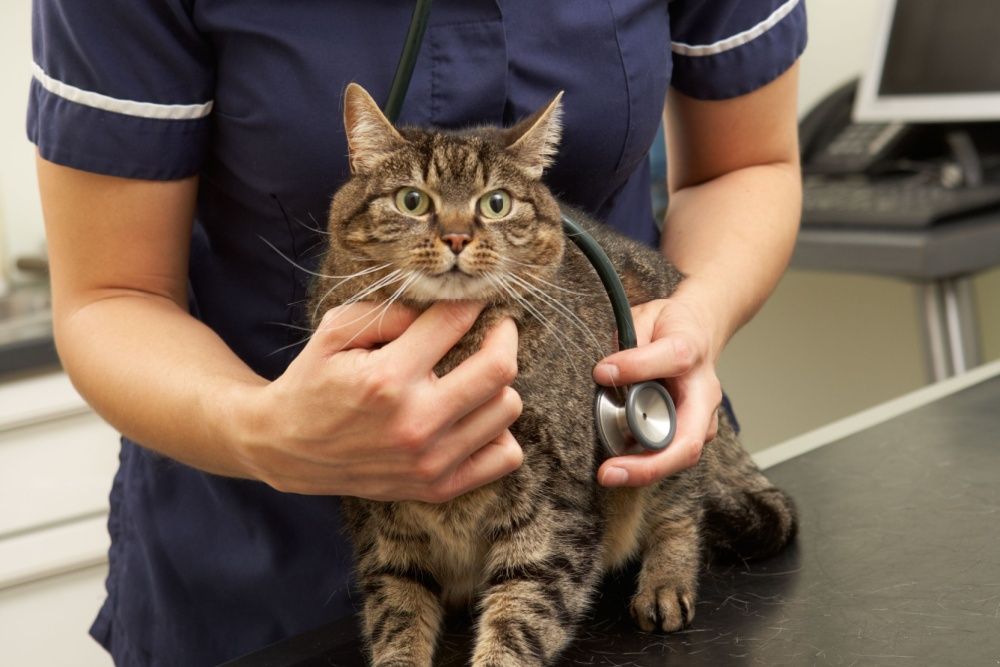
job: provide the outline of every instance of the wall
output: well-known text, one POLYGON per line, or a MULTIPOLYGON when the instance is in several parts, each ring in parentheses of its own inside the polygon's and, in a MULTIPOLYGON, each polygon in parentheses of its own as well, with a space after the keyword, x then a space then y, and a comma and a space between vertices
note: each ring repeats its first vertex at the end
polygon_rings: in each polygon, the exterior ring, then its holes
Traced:
MULTIPOLYGON (((916 292, 911 284, 893 279, 790 269, 772 297, 754 320, 736 335, 720 362, 720 376, 742 422, 745 444, 754 451, 916 388, 927 382, 919 325, 916 292)), ((808 0, 810 42, 801 65, 800 110, 804 112, 836 86, 861 72, 868 61, 879 5, 871 0, 808 0)), ((984 361, 1000 357, 1000 269, 985 273, 974 281, 980 317, 984 361)))
POLYGON ((0 295, 3 291, 4 278, 22 279, 13 272, 12 258, 22 255, 38 255, 41 251, 44 236, 33 161, 34 149, 25 137, 25 112, 31 73, 30 19, 30 0, 5 0, 0 10, 0 86, 5 104, 0 105, 0 295))

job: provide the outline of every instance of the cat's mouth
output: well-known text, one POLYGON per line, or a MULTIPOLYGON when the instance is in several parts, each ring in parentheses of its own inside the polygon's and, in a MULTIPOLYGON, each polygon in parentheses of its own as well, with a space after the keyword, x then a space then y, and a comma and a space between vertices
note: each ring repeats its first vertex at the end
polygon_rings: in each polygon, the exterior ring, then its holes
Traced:
POLYGON ((494 281, 483 275, 472 275, 459 268, 457 263, 450 268, 436 274, 421 274, 407 290, 407 296, 415 300, 430 302, 441 300, 475 300, 484 299, 494 295, 497 289, 494 281))

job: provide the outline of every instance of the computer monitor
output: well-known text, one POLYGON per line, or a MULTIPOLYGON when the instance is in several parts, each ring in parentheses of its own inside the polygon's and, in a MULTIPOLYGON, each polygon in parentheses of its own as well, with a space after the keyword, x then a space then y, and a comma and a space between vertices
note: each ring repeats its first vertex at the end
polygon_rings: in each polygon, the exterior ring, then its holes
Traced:
POLYGON ((884 4, 871 64, 863 74, 854 109, 854 120, 861 122, 885 121, 930 122, 1000 120, 1000 0, 880 0, 884 4))

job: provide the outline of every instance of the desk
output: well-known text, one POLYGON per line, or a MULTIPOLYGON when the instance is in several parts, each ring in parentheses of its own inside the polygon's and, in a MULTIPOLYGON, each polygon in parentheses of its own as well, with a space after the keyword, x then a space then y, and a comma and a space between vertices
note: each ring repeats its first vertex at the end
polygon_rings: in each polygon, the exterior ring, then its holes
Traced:
MULTIPOLYGON (((703 576, 695 620, 690 629, 671 635, 644 634, 635 629, 625 609, 626 587, 610 584, 582 635, 558 664, 607 666, 832 665, 994 665, 1000 663, 1000 366, 1000 361, 923 389, 758 454, 770 477, 796 497, 801 513, 801 533, 796 545, 770 560, 714 568, 703 576)), ((362 665, 356 628, 351 620, 332 624, 227 664, 231 667, 362 665)), ((469 645, 468 622, 453 621, 437 663, 446 667, 464 665, 469 645)))
POLYGON ((796 268, 855 272, 898 277, 914 281, 918 285, 928 365, 933 379, 940 380, 974 367, 980 362, 976 320, 971 288, 971 276, 1000 264, 1000 211, 992 210, 957 220, 948 221, 923 229, 874 229, 861 227, 805 225, 800 230, 791 265, 796 268))

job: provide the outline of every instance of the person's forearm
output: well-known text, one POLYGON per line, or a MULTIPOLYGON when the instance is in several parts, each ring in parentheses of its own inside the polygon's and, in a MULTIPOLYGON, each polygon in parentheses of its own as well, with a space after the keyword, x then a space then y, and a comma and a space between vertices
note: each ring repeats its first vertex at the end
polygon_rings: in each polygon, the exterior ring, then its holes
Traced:
POLYGON ((521 412, 520 397, 509 386, 516 375, 517 331, 512 321, 501 322, 484 337, 481 348, 442 378, 431 371, 476 321, 484 303, 438 303, 421 313, 402 306, 358 303, 329 311, 287 369, 272 382, 258 376, 211 330, 186 312, 188 255, 198 180, 148 181, 93 174, 38 159, 38 172, 50 256, 55 338, 64 367, 81 393, 105 419, 131 439, 174 459, 212 473, 259 480, 282 492, 441 502, 499 478, 519 466, 524 455, 508 429, 521 412))
POLYGON ((49 162, 39 156, 36 162, 50 258, 55 340, 63 364, 77 389, 105 419, 125 435, 157 451, 200 468, 229 475, 247 476, 232 448, 236 435, 245 435, 252 412, 236 416, 233 410, 249 404, 233 394, 262 381, 243 364, 213 332, 188 314, 185 304, 187 288, 187 261, 197 193, 196 177, 170 181, 146 181, 93 174, 49 162))
POLYGON ((109 290, 76 307, 57 310, 55 331, 60 357, 75 386, 100 415, 126 436, 170 457, 206 471, 229 476, 249 476, 234 447, 246 418, 235 409, 246 404, 240 393, 267 383, 249 368, 210 330, 167 298, 123 290, 109 290))
POLYGON ((661 246, 664 254, 689 278, 682 283, 675 296, 687 300, 705 314, 714 336, 713 346, 717 355, 735 331, 753 316, 773 290, 787 265, 794 245, 801 209, 801 183, 797 164, 783 162, 742 168, 697 185, 681 189, 672 194, 661 246))

